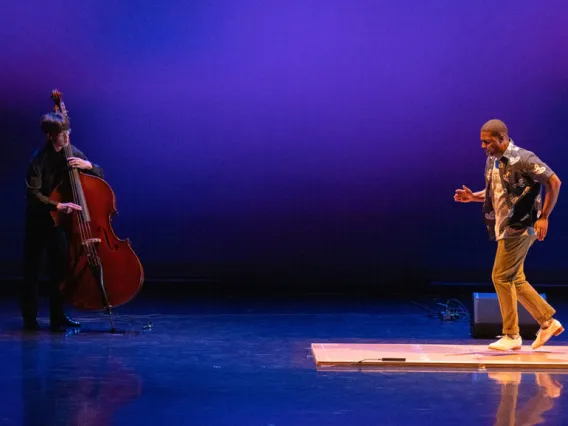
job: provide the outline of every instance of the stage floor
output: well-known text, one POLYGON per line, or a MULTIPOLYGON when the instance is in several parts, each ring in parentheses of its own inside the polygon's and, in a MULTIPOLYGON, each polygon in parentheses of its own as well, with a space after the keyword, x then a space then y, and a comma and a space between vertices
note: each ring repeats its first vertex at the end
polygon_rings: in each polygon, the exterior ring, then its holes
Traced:
POLYGON ((533 351, 527 343, 520 351, 508 352, 497 351, 488 349, 486 345, 395 344, 319 343, 312 343, 311 348, 317 366, 392 366, 408 368, 415 367, 460 368, 510 368, 568 370, 568 346, 559 346, 547 345, 533 351))
MULTIPOLYGON (((176 294, 161 299, 143 294, 130 303, 115 310, 117 334, 110 334, 108 320, 104 314, 69 310, 70 316, 82 322, 83 328, 78 333, 53 333, 48 330, 48 300, 43 299, 39 320, 43 330, 36 333, 22 333, 17 300, 0 300, 0 362, 3 367, 0 391, 0 425, 123 425, 150 426, 164 424, 171 426, 199 425, 216 426, 241 425, 305 425, 458 426, 504 424, 544 424, 568 425, 568 415, 562 394, 568 383, 568 376, 562 369, 459 368, 376 366, 333 367, 315 366, 311 343, 438 345, 459 348, 489 344, 469 337, 469 323, 464 321, 445 323, 429 317, 424 310, 409 301, 367 299, 363 301, 337 297, 324 300, 320 295, 302 300, 256 300, 183 298, 176 294)), ((543 352, 564 351, 558 345, 568 345, 568 333, 564 333, 544 348, 543 352)), ((558 312, 568 312, 561 305, 558 312)))

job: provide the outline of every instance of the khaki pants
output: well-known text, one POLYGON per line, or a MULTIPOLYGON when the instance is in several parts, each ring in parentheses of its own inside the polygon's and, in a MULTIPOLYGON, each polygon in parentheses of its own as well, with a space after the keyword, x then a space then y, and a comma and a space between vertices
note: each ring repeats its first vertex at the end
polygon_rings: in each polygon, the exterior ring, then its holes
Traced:
POLYGON ((517 300, 522 304, 537 322, 541 324, 549 319, 554 315, 555 311, 536 291, 527 281, 524 272, 524 262, 529 249, 536 240, 536 236, 521 236, 519 237, 507 238, 499 240, 493 269, 492 278, 498 298, 503 322, 503 334, 515 335, 519 333, 518 321, 517 300))

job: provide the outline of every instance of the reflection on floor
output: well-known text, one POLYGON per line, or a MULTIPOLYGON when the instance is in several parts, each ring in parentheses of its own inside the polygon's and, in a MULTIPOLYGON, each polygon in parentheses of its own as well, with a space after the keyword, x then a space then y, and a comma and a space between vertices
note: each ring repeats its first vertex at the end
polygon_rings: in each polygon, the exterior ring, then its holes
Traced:
MULTIPOLYGON (((308 301, 136 301, 117 311, 118 334, 108 334, 108 323, 102 314, 75 312, 73 316, 85 325, 79 333, 24 333, 19 330, 18 310, 11 301, 3 301, 0 322, 0 351, 3 369, 0 397, 0 425, 214 425, 461 425, 568 424, 568 412, 562 408, 562 389, 568 382, 568 375, 561 372, 493 370, 448 371, 353 368, 333 371, 316 367, 309 347, 312 342, 471 344, 488 343, 469 338, 469 325, 465 322, 443 322, 429 318, 416 306, 404 301, 366 302, 314 300, 308 301)), ((566 335, 554 339, 551 345, 566 345, 566 335)), ((46 326, 46 316, 39 319, 46 326)))

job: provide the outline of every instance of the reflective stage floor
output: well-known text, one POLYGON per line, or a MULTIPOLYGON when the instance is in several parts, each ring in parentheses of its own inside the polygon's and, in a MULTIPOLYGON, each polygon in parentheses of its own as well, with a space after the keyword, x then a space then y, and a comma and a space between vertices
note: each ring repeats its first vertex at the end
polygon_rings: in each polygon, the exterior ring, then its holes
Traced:
MULTIPOLYGON (((295 425, 499 425, 568 424, 568 411, 564 406, 568 373, 543 371, 471 370, 450 371, 362 368, 317 368, 311 352, 311 343, 376 343, 485 344, 489 341, 470 339, 468 322, 445 322, 429 317, 424 310, 408 301, 374 301, 322 300, 315 297, 307 300, 268 301, 264 300, 151 300, 140 298, 116 311, 117 334, 109 334, 105 315, 69 311, 85 325, 79 333, 52 333, 47 330, 32 334, 21 332, 17 308, 12 300, 3 300, 0 305, 0 352, 2 371, 0 393, 0 425, 295 425)), ((550 347, 567 344, 568 332, 551 341, 550 347)), ((559 319, 568 323, 567 310, 558 305, 559 319)), ((46 312, 42 311, 41 322, 46 327, 46 312)))

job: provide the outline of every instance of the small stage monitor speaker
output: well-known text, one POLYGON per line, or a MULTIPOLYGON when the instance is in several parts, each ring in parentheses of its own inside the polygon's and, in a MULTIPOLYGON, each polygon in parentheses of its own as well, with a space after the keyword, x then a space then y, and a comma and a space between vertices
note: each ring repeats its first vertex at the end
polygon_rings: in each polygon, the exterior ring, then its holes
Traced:
MULTIPOLYGON (((489 339, 493 339, 502 334, 502 319, 498 299, 496 293, 473 293, 473 311, 471 317, 471 336, 475 338, 489 339)), ((538 323, 520 303, 518 303, 518 315, 520 335, 523 339, 534 340, 536 334, 540 327, 538 323)), ((546 301, 546 294, 541 295, 546 301)))

